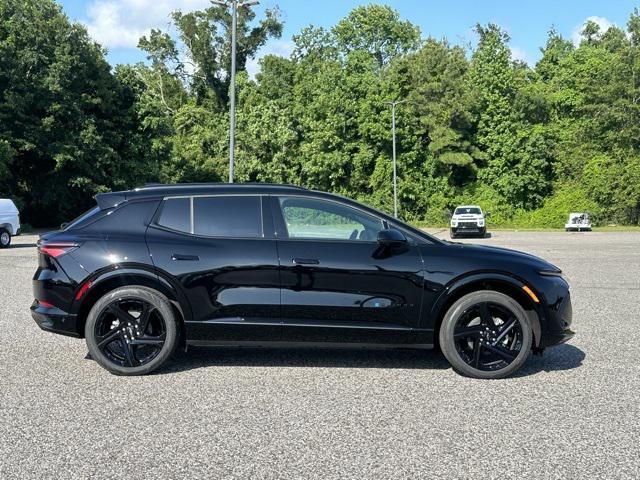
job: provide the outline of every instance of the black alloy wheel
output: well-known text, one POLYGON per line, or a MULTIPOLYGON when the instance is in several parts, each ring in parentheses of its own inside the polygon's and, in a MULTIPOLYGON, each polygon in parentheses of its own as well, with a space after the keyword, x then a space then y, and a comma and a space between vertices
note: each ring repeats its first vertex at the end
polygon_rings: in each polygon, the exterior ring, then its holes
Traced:
POLYGON ((113 362, 124 367, 134 367, 146 364, 157 356, 162 349, 166 339, 166 332, 165 321, 154 306, 142 299, 115 299, 101 313, 95 325, 95 333, 98 343, 98 348, 113 362))
POLYGON ((476 369, 488 371, 498 370, 507 366, 515 360, 522 348, 522 327, 513 313, 501 305, 490 302, 483 302, 471 306, 459 317, 454 330, 454 334, 456 349, 461 358, 469 365, 476 369))
POLYGON ((108 293, 95 304, 89 315, 85 329, 87 344, 92 357, 105 368, 115 374, 130 375, 145 374, 157 368, 172 354, 176 344, 177 331, 175 317, 166 297, 155 291, 144 287, 125 287, 108 293))
POLYGON ((476 378, 501 378, 510 374, 522 365, 528 356, 532 341, 532 331, 526 314, 521 306, 512 298, 498 292, 482 291, 469 294, 456 301, 446 314, 440 333, 441 346, 444 354, 456 370, 468 376, 476 378))

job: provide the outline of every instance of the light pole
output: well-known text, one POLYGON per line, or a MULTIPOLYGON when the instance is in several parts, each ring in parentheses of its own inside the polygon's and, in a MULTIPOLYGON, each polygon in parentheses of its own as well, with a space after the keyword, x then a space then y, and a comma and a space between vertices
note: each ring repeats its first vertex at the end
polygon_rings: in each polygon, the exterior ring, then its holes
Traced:
POLYGON ((397 218, 398 214, 397 184, 397 172, 396 149, 396 106, 407 102, 407 100, 399 100, 391 101, 385 102, 392 106, 392 130, 393 158, 393 184, 394 206, 394 217, 397 218))
POLYGON ((231 57, 230 100, 230 124, 229 169, 229 183, 233 183, 234 179, 234 165, 235 143, 236 111, 235 113, 236 94, 235 96, 236 70, 237 16, 237 8, 255 6, 260 2, 257 0, 247 0, 242 2, 238 0, 211 0, 212 3, 226 7, 231 7, 232 11, 231 57))

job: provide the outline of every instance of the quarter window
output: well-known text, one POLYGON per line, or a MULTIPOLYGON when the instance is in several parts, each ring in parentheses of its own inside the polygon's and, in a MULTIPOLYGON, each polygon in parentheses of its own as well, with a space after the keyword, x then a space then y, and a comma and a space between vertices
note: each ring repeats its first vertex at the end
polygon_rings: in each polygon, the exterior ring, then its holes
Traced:
POLYGON ((190 233, 191 231, 190 204, 190 198, 183 197, 185 198, 169 198, 164 200, 161 213, 157 223, 162 226, 174 230, 190 233))
POLYGON ((280 199, 281 210, 290 238, 309 238, 358 241, 375 241, 379 232, 383 229, 382 221, 352 208, 333 202, 301 197, 285 197, 280 199))
POLYGON ((194 234, 199 235, 221 237, 234 237, 255 238, 263 236, 262 225, 261 201, 259 196, 215 196, 213 197, 194 197, 193 201, 194 215, 194 234))

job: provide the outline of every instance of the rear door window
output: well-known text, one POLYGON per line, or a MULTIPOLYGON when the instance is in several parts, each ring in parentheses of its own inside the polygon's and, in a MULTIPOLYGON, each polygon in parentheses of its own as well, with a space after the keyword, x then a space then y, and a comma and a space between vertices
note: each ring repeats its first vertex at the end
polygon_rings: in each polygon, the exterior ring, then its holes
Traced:
POLYGON ((209 197, 193 197, 194 221, 194 233, 197 235, 217 237, 248 238, 258 238, 263 236, 261 200, 260 196, 213 196, 209 197))
POLYGON ((158 225, 174 230, 182 232, 191 233, 191 199, 188 197, 182 197, 180 198, 168 198, 164 200, 162 210, 157 221, 158 225))

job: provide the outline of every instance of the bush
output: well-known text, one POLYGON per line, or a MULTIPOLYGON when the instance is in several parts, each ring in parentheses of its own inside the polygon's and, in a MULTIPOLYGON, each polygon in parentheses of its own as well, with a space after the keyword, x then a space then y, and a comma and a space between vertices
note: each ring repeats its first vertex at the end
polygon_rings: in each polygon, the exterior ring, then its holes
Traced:
POLYGON ((588 212, 594 225, 606 220, 606 212, 593 200, 589 198, 586 191, 580 185, 572 184, 562 184, 557 186, 552 196, 548 197, 540 208, 533 210, 515 209, 504 203, 495 191, 485 186, 480 187, 461 194, 455 197, 455 205, 450 202, 443 198, 429 204, 435 206, 429 209, 423 221, 417 224, 437 227, 447 227, 449 219, 448 214, 456 205, 479 205, 485 213, 491 212, 487 222, 489 227, 516 228, 563 228, 570 212, 588 212))

